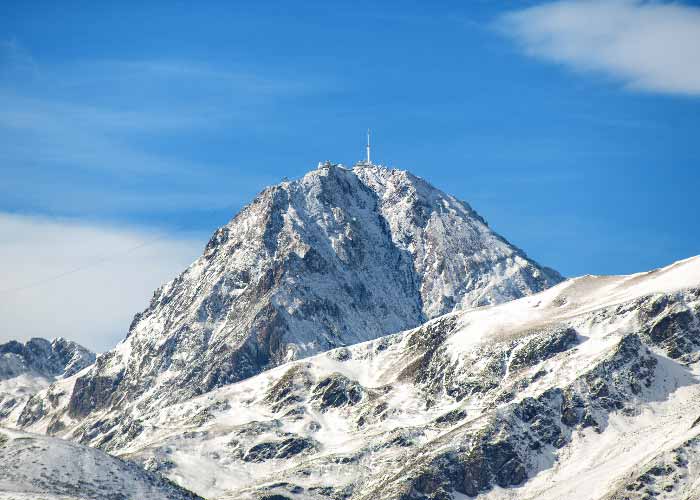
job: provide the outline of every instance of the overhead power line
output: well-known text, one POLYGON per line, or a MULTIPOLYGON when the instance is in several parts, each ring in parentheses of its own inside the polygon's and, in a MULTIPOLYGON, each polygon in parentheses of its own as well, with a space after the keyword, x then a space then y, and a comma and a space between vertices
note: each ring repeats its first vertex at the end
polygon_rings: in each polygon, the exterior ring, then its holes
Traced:
POLYGON ((100 257, 88 263, 41 279, 27 284, 0 290, 0 295, 4 295, 14 293, 41 286, 53 282, 70 275, 86 270, 97 267, 123 256, 134 252, 166 238, 167 234, 163 234, 153 239, 142 242, 137 245, 120 252, 110 255, 100 257))

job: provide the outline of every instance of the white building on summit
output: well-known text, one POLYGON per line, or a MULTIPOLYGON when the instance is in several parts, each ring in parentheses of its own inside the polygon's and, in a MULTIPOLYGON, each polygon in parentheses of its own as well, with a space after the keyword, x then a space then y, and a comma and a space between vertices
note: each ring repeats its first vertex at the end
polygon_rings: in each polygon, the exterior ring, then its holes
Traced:
MULTIPOLYGON (((357 161, 355 166, 374 166, 371 161, 371 156, 370 133, 370 129, 368 129, 367 132, 366 155, 366 159, 357 161)), ((318 163, 317 167, 318 169, 329 168, 334 166, 338 166, 343 167, 343 164, 337 164, 333 163, 329 160, 318 163)))

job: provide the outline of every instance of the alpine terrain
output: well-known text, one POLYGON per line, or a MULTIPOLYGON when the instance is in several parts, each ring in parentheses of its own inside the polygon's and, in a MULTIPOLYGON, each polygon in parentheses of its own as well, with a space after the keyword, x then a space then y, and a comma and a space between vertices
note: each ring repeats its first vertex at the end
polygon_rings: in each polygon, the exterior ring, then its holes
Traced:
POLYGON ((75 377, 57 382, 40 397, 51 402, 47 413, 29 426, 38 433, 57 418, 67 419, 66 428, 56 434, 104 448, 116 456, 134 461, 209 499, 267 499, 440 500, 478 497, 486 499, 697 499, 700 485, 700 256, 658 270, 629 276, 586 276, 569 280, 543 292, 508 303, 449 313, 413 329, 292 362, 166 408, 141 408, 129 431, 103 430, 98 422, 112 418, 109 409, 83 419, 68 420, 75 377))
POLYGON ((327 163, 297 180, 267 188, 229 223, 215 232, 200 258, 175 279, 156 291, 148 308, 135 316, 125 340, 113 350, 100 356, 88 372, 50 389, 48 399, 33 398, 18 417, 19 426, 33 425, 55 406, 60 390, 70 401, 61 414, 52 413, 51 430, 81 422, 80 429, 73 429, 73 438, 109 449, 118 439, 142 433, 141 415, 144 411, 181 402, 219 387, 239 381, 286 362, 408 329, 451 311, 499 303, 538 292, 563 280, 557 272, 541 267, 493 231, 471 207, 407 172, 362 164, 350 169, 327 163))
MULTIPOLYGON (((576 499, 583 500, 700 499, 700 257, 693 257, 653 271, 625 276, 586 276, 564 280, 557 272, 539 266, 497 234, 467 205, 407 172, 362 163, 351 169, 326 163, 302 178, 268 188, 211 238, 200 258, 175 279, 156 291, 148 308, 135 316, 126 338, 114 349, 87 363, 56 363, 37 393, 11 406, 0 430, 0 498, 197 498, 224 500, 347 500, 576 499)), ((11 342, 12 353, 29 349, 11 342)))

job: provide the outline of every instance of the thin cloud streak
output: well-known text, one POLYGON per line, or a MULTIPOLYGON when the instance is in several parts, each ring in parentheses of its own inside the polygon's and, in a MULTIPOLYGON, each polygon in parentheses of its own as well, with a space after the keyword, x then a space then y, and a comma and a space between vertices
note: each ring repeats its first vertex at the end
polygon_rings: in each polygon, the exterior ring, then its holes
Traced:
POLYGON ((18 215, 0 212, 0 274, 3 278, 0 293, 0 314, 3 318, 3 328, 0 334, 0 343, 12 339, 25 340, 34 336, 50 338, 64 336, 96 350, 106 350, 124 337, 134 313, 145 308, 154 289, 173 278, 200 254, 205 241, 195 238, 181 237, 156 231, 94 225, 63 219, 18 215))
POLYGON ((508 13, 502 16, 496 24, 498 31, 515 41, 525 53, 533 57, 561 64, 575 71, 602 73, 622 82, 628 90, 696 96, 700 94, 700 8, 681 4, 639 0, 573 0, 552 2, 508 13))

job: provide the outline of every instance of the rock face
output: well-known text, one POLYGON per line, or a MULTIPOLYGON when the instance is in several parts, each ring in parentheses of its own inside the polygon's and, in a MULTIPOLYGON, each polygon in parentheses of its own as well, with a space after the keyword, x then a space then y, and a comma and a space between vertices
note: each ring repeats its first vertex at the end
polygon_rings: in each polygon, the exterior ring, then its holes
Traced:
POLYGON ((98 450, 52 438, 0 428, 0 498, 7 499, 81 500, 86 499, 105 499, 202 500, 199 496, 187 491, 155 473, 146 471, 137 465, 110 456, 98 450))
POLYGON ((66 424, 58 435, 94 445, 139 463, 210 499, 253 500, 268 498, 298 500, 443 500, 473 497, 492 499, 600 499, 693 498, 700 483, 700 446, 700 258, 692 258, 652 272, 629 276, 575 278, 535 295, 496 306, 449 313, 408 331, 294 361, 169 407, 129 414, 110 408, 78 420, 69 417, 70 392, 58 386, 41 394, 41 399, 55 399, 55 408, 31 425, 38 430, 57 418, 66 424))
POLYGON ((33 394, 47 387, 56 380, 72 376, 92 364, 95 360, 95 354, 74 342, 61 338, 50 341, 40 338, 34 338, 23 344, 16 341, 0 344, 0 422, 13 423, 22 407, 33 394))
POLYGON ((225 226, 216 231, 204 250, 204 254, 179 276, 156 291, 148 308, 135 317, 126 339, 112 351, 100 357, 90 372, 75 381, 68 410, 69 417, 77 420, 97 411, 116 408, 128 414, 135 405, 142 409, 175 403, 257 374, 267 368, 341 346, 350 345, 417 326, 444 313, 479 305, 495 304, 538 292, 563 280, 558 273, 539 266, 497 234, 468 205, 440 191, 407 172, 363 165, 352 169, 327 164, 298 180, 269 187, 225 226))
POLYGON ((61 338, 50 341, 40 338, 34 338, 23 344, 16 341, 0 344, 0 380, 6 380, 28 372, 49 377, 69 377, 95 362, 95 354, 74 342, 61 338))
POLYGON ((624 475, 602 500, 639 500, 652 498, 661 500, 684 499, 693 499, 698 497, 700 479, 696 471, 700 464, 700 429, 681 441, 665 449, 659 450, 658 454, 640 467, 634 467, 624 475))

